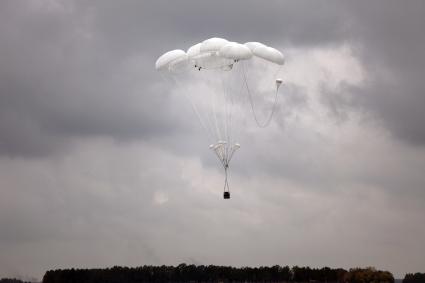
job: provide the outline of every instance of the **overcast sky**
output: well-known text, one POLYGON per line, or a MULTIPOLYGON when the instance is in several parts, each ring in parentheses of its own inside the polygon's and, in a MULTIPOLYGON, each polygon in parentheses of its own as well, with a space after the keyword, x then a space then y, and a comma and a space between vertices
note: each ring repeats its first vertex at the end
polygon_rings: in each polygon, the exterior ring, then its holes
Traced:
POLYGON ((274 265, 326 266, 343 268, 372 266, 391 271, 398 278, 409 272, 424 271, 425 261, 425 55, 425 1, 148 1, 104 1, 38 0, 24 1, 2 0, 0 9, 0 277, 41 278, 46 270, 59 268, 129 266, 189 263, 243 266, 274 265), (242 130, 240 136, 242 146, 232 162, 231 175, 232 200, 222 200, 223 173, 218 161, 208 148, 208 141, 188 103, 163 80, 153 67, 157 57, 171 49, 184 48, 213 36, 224 37, 237 42, 261 41, 282 51, 287 59, 281 74, 284 81, 277 111, 269 128, 242 130))

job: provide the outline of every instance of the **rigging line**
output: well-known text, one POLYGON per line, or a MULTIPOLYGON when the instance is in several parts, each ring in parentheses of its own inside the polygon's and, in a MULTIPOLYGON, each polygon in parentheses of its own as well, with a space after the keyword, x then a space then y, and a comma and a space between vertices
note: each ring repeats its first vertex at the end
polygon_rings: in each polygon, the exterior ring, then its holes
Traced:
POLYGON ((222 140, 222 137, 220 129, 219 129, 217 116, 216 107, 216 94, 213 93, 211 97, 212 101, 211 102, 213 103, 211 103, 213 107, 212 115, 214 119, 216 131, 217 131, 217 134, 220 140, 222 140))
MULTIPOLYGON (((240 65, 239 63, 234 65, 235 76, 234 80, 239 83, 235 84, 238 86, 235 89, 235 93, 232 92, 232 101, 231 99, 232 105, 232 112, 230 117, 230 121, 233 126, 233 119, 233 118, 237 119, 237 118, 241 119, 242 117, 240 110, 236 107, 241 107, 240 103, 235 106, 235 99, 241 98, 242 96, 243 84, 238 82, 241 82, 241 78, 242 74, 240 65), (239 88, 239 90, 236 89, 239 88), (239 110, 239 112, 236 111, 239 110)), ((233 129, 233 127, 232 128, 232 136, 237 137, 238 137, 241 131, 241 127, 233 129)), ((232 144, 234 144, 236 140, 232 140, 232 144)), ((241 103, 243 103, 243 100, 240 100, 241 103)))
POLYGON ((224 134, 226 138, 226 141, 229 142, 228 129, 228 125, 227 120, 228 110, 227 106, 226 97, 227 93, 226 92, 226 88, 224 75, 221 71, 220 73, 220 76, 222 88, 223 96, 222 95, 223 101, 223 103, 225 111, 225 115, 223 123, 224 123, 224 134))
POLYGON ((249 88, 246 76, 244 65, 243 66, 243 76, 245 85, 247 89, 249 99, 254 118, 256 122, 257 126, 261 127, 259 128, 264 128, 268 126, 270 123, 273 116, 275 112, 277 103, 278 95, 278 88, 276 89, 275 94, 272 110, 269 116, 265 122, 266 123, 261 124, 258 120, 257 114, 256 114, 253 102, 252 95, 249 88))
MULTIPOLYGON (((234 101, 234 96, 233 91, 235 90, 229 87, 230 88, 227 93, 228 101, 226 101, 227 105, 231 104, 230 105, 230 110, 226 116, 228 125, 228 134, 229 144, 233 144, 234 143, 233 136, 234 138, 233 127, 233 123, 232 118, 235 110, 234 101)), ((229 71, 228 80, 228 85, 232 85, 238 81, 238 80, 234 78, 235 74, 237 74, 237 65, 235 61, 232 65, 232 69, 229 71)))
POLYGON ((244 85, 242 81, 242 74, 240 64, 242 63, 238 62, 233 65, 232 72, 232 76, 234 88, 230 91, 229 95, 231 103, 231 111, 229 116, 230 132, 230 140, 231 138, 230 144, 234 145, 238 141, 234 138, 240 137, 241 127, 240 122, 244 119, 241 110, 241 106, 243 102, 242 97, 242 90, 244 89, 244 85), (239 127, 236 127, 235 121, 239 121, 239 127), (241 103, 237 103, 237 101, 241 103))
POLYGON ((224 145, 220 146, 220 155, 223 161, 224 162, 225 162, 227 158, 225 152, 225 146, 227 145, 222 144, 224 145))
POLYGON ((280 65, 276 70, 276 72, 274 74, 274 78, 277 78, 277 74, 279 73, 283 66, 284 65, 280 65))
POLYGON ((228 163, 227 158, 223 155, 223 151, 221 151, 220 160, 221 161, 224 168, 228 167, 228 163))
POLYGON ((223 160, 217 151, 218 150, 214 150, 214 151, 216 154, 218 158, 223 166, 224 168, 225 166, 225 164, 223 160))
POLYGON ((224 188, 224 192, 226 192, 226 187, 228 192, 230 191, 230 190, 228 182, 228 173, 227 169, 229 168, 226 167, 224 168, 225 172, 225 179, 224 188))
MULTIPOLYGON (((233 92, 231 88, 228 92, 229 101, 227 103, 229 104, 230 102, 230 110, 227 117, 228 119, 228 126, 229 124, 228 135, 229 143, 232 144, 233 142, 233 132, 232 130, 233 126, 232 121, 232 117, 234 110, 234 103, 232 94, 233 92)), ((232 70, 229 71, 232 72, 232 70)), ((228 75, 231 76, 231 74, 228 75)))
MULTIPOLYGON (((205 125, 201 117, 197 108, 190 97, 189 96, 188 91, 184 86, 183 91, 187 100, 190 102, 192 109, 195 113, 197 117, 199 122, 200 122, 201 126, 205 131, 209 137, 213 140, 214 139, 212 134, 209 130, 205 125)), ((181 87, 181 85, 174 76, 171 76, 172 80, 176 83, 175 84, 181 87)))
MULTIPOLYGON (((198 111, 199 115, 206 125, 207 128, 210 133, 211 141, 214 142, 215 138, 215 134, 212 129, 213 129, 212 124, 209 118, 205 113, 206 112, 202 110, 203 114, 202 116, 199 110, 198 111)), ((190 85, 192 87, 190 87, 192 95, 191 96, 190 101, 197 101, 194 99, 198 98, 199 92, 202 90, 198 87, 194 87, 191 83, 190 85), (194 96, 193 93, 197 93, 194 96)), ((195 78, 199 80, 202 78, 202 74, 197 73, 199 72, 194 72, 192 68, 190 71, 192 76, 197 77, 195 78)), ((202 108, 202 104, 198 101, 195 105, 195 108, 197 104, 200 108, 202 108)))
MULTIPOLYGON (((214 136, 213 141, 214 143, 221 139, 221 134, 218 127, 217 126, 217 121, 214 122, 214 114, 215 110, 212 110, 208 108, 209 110, 206 109, 204 110, 206 118, 209 123, 211 132, 215 135, 214 136)), ((202 81, 203 81, 207 84, 211 84, 210 74, 208 74, 206 70, 201 70, 203 71, 195 72, 196 74, 200 73, 199 76, 200 76, 202 81)), ((209 96, 209 103, 214 105, 216 104, 213 104, 214 99, 213 101, 214 94, 210 92, 210 95, 206 95, 207 97, 209 96)))
POLYGON ((221 155, 223 159, 225 162, 226 164, 227 160, 227 156, 226 152, 227 148, 227 144, 222 144, 224 145, 220 147, 221 151, 221 155))
POLYGON ((226 119, 228 126, 228 144, 232 144, 233 137, 232 132, 232 127, 233 127, 231 118, 234 110, 233 104, 232 89, 231 87, 233 82, 232 80, 232 76, 234 71, 232 69, 228 71, 227 76, 227 83, 226 100, 227 112, 226 119))
POLYGON ((224 124, 226 139, 227 145, 226 143, 225 150, 225 157, 227 161, 229 153, 228 147, 230 143, 229 126, 230 128, 228 117, 229 113, 228 104, 228 94, 229 90, 226 87, 227 84, 228 86, 228 81, 227 83, 225 82, 226 78, 224 75, 224 73, 221 73, 221 79, 223 91, 223 102, 225 110, 224 124))
POLYGON ((234 147, 232 147, 232 150, 230 155, 229 158, 228 162, 230 162, 234 154, 238 148, 234 147))
POLYGON ((217 146, 216 152, 220 160, 223 161, 223 155, 221 150, 221 146, 219 146, 218 148, 217 146))
MULTIPOLYGON (((205 120, 208 124, 208 129, 211 133, 211 141, 214 143, 221 138, 218 131, 214 131, 215 125, 213 121, 211 115, 212 117, 211 111, 208 111, 204 109, 204 114, 205 120)), ((202 81, 206 81, 204 82, 209 83, 208 77, 205 71, 198 71, 198 70, 194 72, 194 75, 199 77, 197 78, 201 80, 202 81)), ((199 104, 202 105, 202 103, 199 104)))

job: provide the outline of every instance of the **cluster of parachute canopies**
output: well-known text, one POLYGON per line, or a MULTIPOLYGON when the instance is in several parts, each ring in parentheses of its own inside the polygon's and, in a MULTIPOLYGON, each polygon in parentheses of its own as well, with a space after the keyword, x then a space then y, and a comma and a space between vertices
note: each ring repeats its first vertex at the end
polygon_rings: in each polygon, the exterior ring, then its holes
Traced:
MULTIPOLYGON (((192 106, 201 124, 214 142, 210 146, 220 161, 225 171, 224 199, 230 198, 227 171, 231 160, 236 150, 240 148, 240 144, 235 142, 235 134, 232 130, 235 126, 235 115, 241 111, 232 111, 237 105, 236 96, 240 89, 246 88, 253 115, 258 126, 263 127, 267 126, 270 122, 276 106, 278 89, 282 82, 277 76, 278 72, 285 61, 284 56, 279 50, 259 42, 247 42, 243 44, 227 40, 223 38, 214 37, 205 40, 190 47, 186 51, 179 49, 172 50, 165 53, 158 58, 155 64, 157 70, 173 79, 176 84, 180 81, 179 74, 194 74, 192 82, 196 85, 196 80, 203 76, 195 76, 199 74, 204 75, 210 83, 212 77, 217 76, 217 87, 211 90, 211 102, 207 103, 207 95, 204 89, 195 92, 193 87, 184 91, 192 106), (255 110, 253 94, 255 86, 265 82, 273 89, 273 107, 265 123, 260 123, 255 110), (239 85, 233 80, 229 80, 231 74, 237 74, 233 77, 239 78, 239 85), (273 76, 269 81, 265 80, 267 74, 273 76), (205 104, 211 105, 210 109, 205 109, 205 104), (203 98, 200 103, 199 96, 203 98)), ((263 93, 259 93, 258 97, 265 98, 263 93)))
POLYGON ((165 53, 157 59, 155 66, 157 70, 167 70, 171 72, 178 72, 184 70, 189 66, 198 70, 207 69, 215 69, 230 70, 234 64, 242 60, 248 60, 254 57, 257 57, 275 64, 280 65, 284 65, 284 57, 282 53, 276 49, 268 46, 259 42, 249 42, 242 44, 215 37, 203 41, 192 46, 185 51, 180 49, 173 50, 165 53))

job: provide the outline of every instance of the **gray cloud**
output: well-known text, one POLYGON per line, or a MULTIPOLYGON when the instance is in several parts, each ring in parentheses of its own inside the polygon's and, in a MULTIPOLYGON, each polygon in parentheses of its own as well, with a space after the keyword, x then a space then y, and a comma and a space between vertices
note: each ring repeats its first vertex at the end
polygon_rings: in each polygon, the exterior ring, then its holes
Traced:
POLYGON ((2 132, 1 153, 12 155, 43 155, 67 142, 62 136, 85 135, 105 135, 119 138, 148 136, 170 131, 184 125, 177 125, 179 118, 164 89, 152 89, 150 82, 161 82, 152 67, 156 57, 163 52, 174 47, 176 42, 181 42, 181 48, 186 47, 213 34, 252 41, 251 34, 258 34, 261 40, 294 44, 317 44, 318 37, 325 45, 341 36, 339 25, 340 16, 328 9, 318 8, 330 16, 312 13, 309 22, 299 25, 301 18, 294 16, 305 12, 302 5, 285 5, 279 2, 267 7, 254 2, 245 2, 230 6, 225 2, 210 3, 206 5, 189 2, 174 6, 167 3, 150 5, 145 2, 105 3, 58 2, 54 5, 36 1, 31 5, 5 1, 2 18, 1 78, 2 132), (262 10, 268 17, 257 17, 258 10, 262 10), (161 114, 153 118, 160 108, 161 114))
POLYGON ((424 5, 421 1, 399 2, 277 1, 196 2, 98 1, 2 1, 0 5, 0 255, 0 276, 41 276, 45 270, 53 268, 153 264, 176 264, 183 261, 210 264, 254 265, 277 264, 350 267, 371 265, 391 270, 399 277, 423 267, 423 204, 424 122, 423 47, 424 5), (317 49, 336 50, 343 45, 348 45, 366 78, 359 84, 343 81, 329 88, 327 73, 320 79, 317 93, 312 93, 307 72, 313 68, 314 62, 297 63, 304 82, 288 80, 272 125, 261 132, 249 124, 241 137, 242 148, 233 161, 231 173, 232 201, 224 203, 221 198, 222 173, 189 106, 154 70, 155 59, 166 50, 187 47, 210 36, 222 36, 242 42, 256 40, 287 50, 299 50, 289 54, 288 63, 305 60, 302 55, 317 49))
MULTIPOLYGON (((423 109, 425 105, 424 84, 422 77, 425 67, 425 59, 422 55, 425 45, 425 38, 421 30, 425 23, 424 16, 425 6, 422 1, 411 1, 402 7, 395 1, 383 2, 378 1, 366 6, 362 2, 348 4, 351 13, 350 40, 355 43, 357 54, 366 68, 368 76, 368 83, 365 87, 346 90, 353 93, 350 103, 357 108, 362 108, 379 118, 391 132, 401 140, 417 145, 423 145, 425 141, 425 134, 423 125, 424 117, 423 109)), ((340 105, 347 105, 343 101, 340 105)))

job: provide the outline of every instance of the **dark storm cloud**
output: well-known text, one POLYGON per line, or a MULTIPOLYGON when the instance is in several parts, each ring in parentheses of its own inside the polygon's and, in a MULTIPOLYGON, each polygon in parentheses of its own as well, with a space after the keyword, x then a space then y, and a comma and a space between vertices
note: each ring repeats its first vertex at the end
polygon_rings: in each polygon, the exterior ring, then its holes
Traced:
POLYGON ((6 2, 2 15, 0 56, 1 60, 0 81, 0 128, 1 134, 0 153, 10 155, 43 155, 61 147, 66 137, 73 136, 84 136, 107 135, 118 139, 135 138, 172 132, 177 128, 179 118, 176 114, 176 110, 170 107, 168 96, 163 89, 155 90, 151 83, 161 79, 152 75, 152 60, 141 48, 134 53, 118 53, 102 39, 98 35, 89 9, 80 9, 71 5, 64 10, 57 8, 47 12, 47 7, 25 6, 24 3, 6 2), (159 109, 168 114, 167 118, 156 114, 159 109))
POLYGON ((176 41, 182 44, 182 48, 195 43, 192 39, 203 40, 207 37, 213 35, 228 37, 239 41, 260 40, 278 42, 285 41, 297 44, 327 44, 337 39, 342 39, 344 32, 344 12, 340 10, 340 5, 337 1, 324 5, 308 1, 301 1, 296 4, 286 1, 270 1, 267 6, 257 1, 235 1, 231 3, 224 1, 205 2, 191 1, 182 1, 172 4, 168 1, 160 0, 154 4, 144 1, 131 1, 123 3, 101 1, 99 5, 94 5, 99 13, 98 26, 106 37, 113 36, 111 44, 115 44, 124 48, 138 45, 126 44, 129 39, 131 43, 140 39, 145 43, 141 47, 155 47, 159 43, 164 46, 164 42, 176 45, 176 41), (125 11, 125 13, 115 13, 118 11, 125 11), (120 40, 116 41, 118 35, 120 40))
POLYGON ((174 6, 168 2, 154 3, 142 1, 116 2, 112 1, 90 2, 30 2, 2 1, 0 36, 1 40, 0 57, 1 62, 0 73, 0 129, 1 133, 0 153, 8 155, 43 155, 60 150, 69 136, 111 136, 117 139, 142 138, 174 132, 186 128, 177 111, 179 102, 170 100, 165 85, 154 87, 153 83, 161 84, 159 76, 154 72, 153 64, 159 54, 173 48, 184 48, 212 35, 227 36, 241 41, 260 40, 271 43, 302 44, 327 44, 341 38, 343 34, 342 16, 334 11, 339 5, 332 5, 326 8, 318 4, 313 4, 318 9, 311 9, 311 3, 291 4, 275 2, 271 5, 261 5, 257 2, 237 2, 230 4, 225 1, 200 3, 186 0, 174 6))
POLYGON ((382 121, 389 130, 400 139, 416 145, 425 145, 425 128, 422 124, 425 120, 425 83, 423 76, 425 69, 425 37, 423 30, 425 23, 425 3, 421 1, 410 1, 401 7, 397 1, 375 1, 366 5, 362 2, 349 2, 348 7, 352 24, 349 29, 350 33, 348 38, 354 44, 357 55, 364 65, 367 73, 367 84, 363 87, 351 89, 347 87, 346 92, 353 94, 348 101, 341 101, 334 106, 350 105, 358 110, 365 110, 382 121))
MULTIPOLYGON (((184 48, 211 35, 223 36, 241 41, 257 40, 290 46, 313 46, 339 44, 348 41, 359 47, 359 55, 368 69, 370 84, 353 95, 356 102, 383 120, 389 129, 401 138, 420 145, 424 141, 425 135, 422 125, 424 99, 422 73, 425 61, 422 52, 425 42, 420 30, 424 23, 423 3, 411 1, 400 10, 395 2, 368 5, 336 2, 318 3, 305 2, 289 3, 278 1, 264 5, 254 1, 227 2, 217 1, 204 3, 185 1, 173 5, 166 1, 154 4, 142 1, 59 2, 55 5, 38 2, 32 4, 13 1, 2 2, 0 68, 1 133, 0 153, 12 155, 43 155, 60 149, 65 143, 64 136, 82 136, 105 135, 121 139, 153 136, 186 127, 166 95, 166 89, 152 88, 152 82, 161 83, 152 66, 158 55, 172 48, 184 48), (154 115, 159 109, 162 115, 154 115)), ((334 112, 347 101, 327 100, 334 112)))

